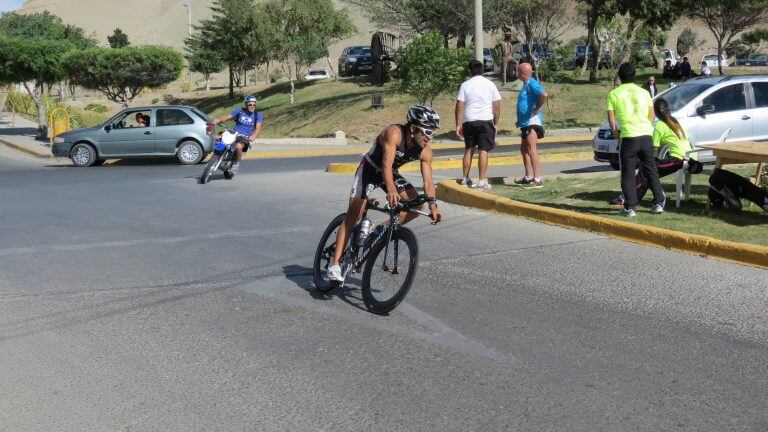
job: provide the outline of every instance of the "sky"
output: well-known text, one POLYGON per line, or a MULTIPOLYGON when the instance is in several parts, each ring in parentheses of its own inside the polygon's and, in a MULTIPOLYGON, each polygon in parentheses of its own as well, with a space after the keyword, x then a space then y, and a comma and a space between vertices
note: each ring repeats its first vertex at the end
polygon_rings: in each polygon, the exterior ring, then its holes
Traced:
POLYGON ((0 12, 13 11, 19 9, 21 6, 25 1, 26 0, 0 0, 0 12))

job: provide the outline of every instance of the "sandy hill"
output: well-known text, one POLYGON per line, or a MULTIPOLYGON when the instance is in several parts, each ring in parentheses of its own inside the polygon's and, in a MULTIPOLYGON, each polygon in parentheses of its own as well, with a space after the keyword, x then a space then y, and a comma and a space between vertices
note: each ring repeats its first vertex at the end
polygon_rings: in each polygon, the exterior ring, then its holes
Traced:
MULTIPOLYGON (((160 44, 182 49, 184 39, 187 35, 187 10, 179 0, 27 0, 20 12, 40 12, 47 10, 60 17, 65 22, 79 26, 95 36, 102 44, 106 44, 108 36, 118 27, 126 33, 133 44, 160 44)), ((337 58, 344 46, 351 44, 369 43, 372 33, 376 30, 358 9, 335 0, 337 7, 346 7, 358 29, 357 34, 331 47, 331 58, 337 58)), ((192 5, 193 24, 212 15, 210 8, 212 0, 185 0, 192 5)))

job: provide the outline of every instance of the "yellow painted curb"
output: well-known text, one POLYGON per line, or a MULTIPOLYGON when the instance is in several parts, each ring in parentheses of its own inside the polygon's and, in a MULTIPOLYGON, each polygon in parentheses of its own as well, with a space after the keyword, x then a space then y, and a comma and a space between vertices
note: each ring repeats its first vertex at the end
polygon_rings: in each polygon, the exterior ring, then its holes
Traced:
MULTIPOLYGON (((575 153, 565 153, 539 154, 540 163, 545 163, 592 160, 594 155, 590 152, 579 152, 575 153)), ((433 160, 432 165, 433 170, 442 169, 453 169, 462 168, 462 158, 438 159, 433 160)), ((359 162, 355 163, 332 163, 327 166, 326 172, 333 173, 354 173, 359 166, 359 162)), ((522 157, 518 156, 512 156, 508 157, 491 157, 488 162, 488 166, 502 166, 522 164, 522 157)), ((398 172, 416 171, 420 170, 420 166, 418 162, 411 162, 399 168, 398 172)))
MULTIPOLYGON (((274 151, 268 152, 248 152, 242 159, 286 158, 297 157, 325 156, 346 155, 362 154, 369 150, 370 146, 355 146, 350 148, 332 149, 300 150, 274 151)), ((559 137, 548 138, 544 138, 538 141, 540 143, 553 143, 577 141, 591 141, 593 136, 583 136, 559 137)), ((454 143, 434 144, 430 146, 435 150, 452 149, 464 149, 463 141, 454 143)), ((496 141, 496 146, 519 144, 519 141, 511 140, 496 141)))
POLYGON ((0 143, 1 143, 13 149, 24 153, 37 158, 48 158, 52 156, 49 154, 41 153, 31 150, 27 148, 10 142, 0 138, 0 143))
POLYGON ((461 186, 454 180, 444 180, 438 183, 437 192, 439 199, 451 203, 523 217, 555 225, 564 226, 606 235, 624 240, 683 252, 761 268, 768 268, 768 247, 725 241, 705 236, 682 233, 666 229, 620 221, 527 203, 501 197, 461 186))

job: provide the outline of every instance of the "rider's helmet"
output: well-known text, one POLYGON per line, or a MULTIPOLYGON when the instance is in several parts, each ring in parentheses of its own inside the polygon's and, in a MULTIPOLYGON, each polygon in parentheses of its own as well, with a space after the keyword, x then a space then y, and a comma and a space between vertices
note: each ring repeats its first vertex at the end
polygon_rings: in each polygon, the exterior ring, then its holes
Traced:
POLYGON ((438 129, 441 123, 439 114, 432 108, 422 105, 415 105, 409 107, 407 114, 407 123, 415 125, 423 128, 434 129, 438 129))
POLYGON ((248 95, 244 100, 244 104, 246 105, 250 102, 254 102, 254 104, 257 100, 257 97, 254 95, 248 95))

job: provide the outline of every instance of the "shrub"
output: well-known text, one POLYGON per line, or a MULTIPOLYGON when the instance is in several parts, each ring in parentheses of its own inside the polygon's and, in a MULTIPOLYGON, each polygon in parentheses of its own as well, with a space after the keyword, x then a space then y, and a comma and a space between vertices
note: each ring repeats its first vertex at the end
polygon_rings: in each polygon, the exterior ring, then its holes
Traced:
POLYGON ((103 113, 109 110, 108 109, 105 105, 104 105, 96 103, 90 103, 83 108, 86 110, 91 111, 99 113, 103 113))

